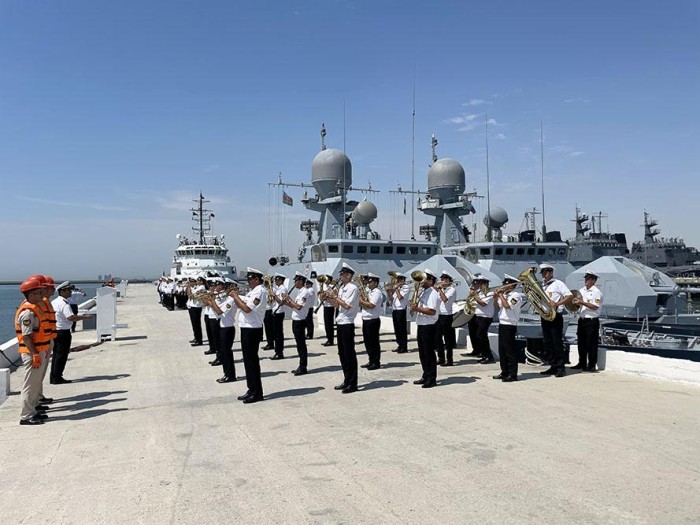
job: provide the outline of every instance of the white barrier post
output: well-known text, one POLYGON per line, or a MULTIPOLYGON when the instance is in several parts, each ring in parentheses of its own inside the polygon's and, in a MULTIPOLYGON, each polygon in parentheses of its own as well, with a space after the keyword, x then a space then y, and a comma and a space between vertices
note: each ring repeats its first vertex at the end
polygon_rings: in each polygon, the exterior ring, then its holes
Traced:
POLYGON ((116 339, 116 300, 117 292, 115 288, 111 287, 102 287, 97 290, 97 308, 96 331, 97 341, 100 342, 106 337, 113 341, 116 339))

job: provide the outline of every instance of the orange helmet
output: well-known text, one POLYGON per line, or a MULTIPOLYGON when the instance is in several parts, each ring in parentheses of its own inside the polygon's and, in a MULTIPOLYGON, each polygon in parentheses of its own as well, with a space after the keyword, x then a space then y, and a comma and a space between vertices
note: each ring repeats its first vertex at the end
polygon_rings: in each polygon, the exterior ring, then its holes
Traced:
POLYGON ((44 286, 47 287, 55 287, 55 283, 52 277, 47 275, 45 275, 43 276, 44 286))
POLYGON ((21 284, 20 290, 23 294, 32 290, 39 289, 44 287, 44 283, 36 276, 31 276, 24 280, 21 284))

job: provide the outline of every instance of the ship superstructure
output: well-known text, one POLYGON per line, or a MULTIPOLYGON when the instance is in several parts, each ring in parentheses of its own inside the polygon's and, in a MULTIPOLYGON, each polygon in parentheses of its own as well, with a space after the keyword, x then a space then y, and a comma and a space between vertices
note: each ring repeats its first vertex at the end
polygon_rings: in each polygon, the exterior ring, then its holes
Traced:
POLYGON ((629 253, 625 233, 611 233, 603 231, 602 219, 608 217, 601 212, 590 216, 581 212, 581 210, 577 205, 575 217, 572 221, 576 224, 575 238, 568 240, 571 247, 570 261, 573 266, 578 268, 604 256, 625 256, 629 253))
POLYGON ((689 266, 700 259, 700 254, 696 248, 686 246, 684 239, 673 237, 669 238, 657 237, 661 231, 655 228, 659 223, 644 210, 644 241, 633 243, 630 258, 647 266, 664 269, 682 266, 689 266))

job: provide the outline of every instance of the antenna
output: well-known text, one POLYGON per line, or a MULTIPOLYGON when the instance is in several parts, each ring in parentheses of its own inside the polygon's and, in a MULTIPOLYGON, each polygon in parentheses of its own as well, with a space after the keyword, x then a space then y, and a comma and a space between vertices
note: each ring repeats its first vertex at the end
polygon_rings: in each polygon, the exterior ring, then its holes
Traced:
POLYGON ((436 148, 438 144, 438 140, 436 139, 435 134, 432 134, 431 144, 432 156, 432 160, 431 167, 438 159, 438 157, 436 153, 436 148))
POLYGON ((486 157, 486 167, 487 189, 487 225, 486 240, 490 242, 492 239, 491 216, 490 213, 490 183, 489 160, 488 128, 488 115, 486 112, 485 117, 485 135, 486 157))
MULTIPOLYGON (((411 173, 411 187, 412 195, 415 190, 415 127, 416 105, 415 101, 416 99, 416 77, 415 62, 414 64, 413 89, 412 125, 412 150, 411 173)), ((415 206, 412 201, 411 210, 411 240, 415 240, 415 206)))
MULTIPOLYGON (((347 189, 346 170, 346 164, 344 161, 343 166, 343 186, 342 191, 343 213, 343 234, 341 238, 341 244, 343 239, 347 238, 347 226, 345 222, 346 218, 346 211, 347 195, 346 187, 347 189)), ((346 102, 343 98, 343 154, 346 155, 346 102)))
POLYGON ((542 240, 546 243, 547 236, 547 232, 545 214, 545 206, 544 183, 544 159, 543 136, 543 122, 541 121, 540 137, 541 153, 541 189, 543 225, 542 226, 542 240))
POLYGON ((325 141, 326 133, 325 123, 322 123, 321 132, 320 130, 321 140, 321 149, 322 151, 326 149, 325 141))

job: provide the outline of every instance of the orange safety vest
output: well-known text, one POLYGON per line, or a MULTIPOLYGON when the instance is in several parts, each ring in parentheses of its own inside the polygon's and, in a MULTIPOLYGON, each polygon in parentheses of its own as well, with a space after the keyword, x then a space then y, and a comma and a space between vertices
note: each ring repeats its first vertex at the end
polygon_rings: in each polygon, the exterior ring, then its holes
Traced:
POLYGON ((31 353, 25 344, 21 328, 19 324, 19 315, 25 310, 30 310, 36 315, 39 320, 40 325, 38 331, 34 332, 32 339, 37 350, 41 352, 48 351, 50 346, 51 334, 44 330, 45 322, 43 310, 38 305, 34 305, 26 301, 24 301, 17 310, 15 317, 15 330, 19 345, 19 353, 31 353))
POLYGON ((56 330, 56 314, 51 302, 47 297, 42 298, 43 303, 42 310, 44 313, 44 319, 42 319, 42 325, 41 329, 50 336, 50 339, 54 339, 57 335, 56 330))

